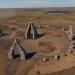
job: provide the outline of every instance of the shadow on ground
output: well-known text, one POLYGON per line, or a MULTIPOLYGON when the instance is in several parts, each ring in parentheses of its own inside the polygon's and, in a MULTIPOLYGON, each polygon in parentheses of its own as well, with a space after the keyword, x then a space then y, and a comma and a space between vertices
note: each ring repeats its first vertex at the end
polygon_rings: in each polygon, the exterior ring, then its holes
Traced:
MULTIPOLYGON (((33 57, 37 52, 32 52, 28 53, 25 53, 25 59, 29 59, 33 57)), ((12 56, 14 57, 12 58, 17 59, 15 58, 20 58, 20 54, 17 54, 12 56)))
POLYGON ((3 34, 1 35, 0 36, 1 37, 6 36, 10 34, 3 34))

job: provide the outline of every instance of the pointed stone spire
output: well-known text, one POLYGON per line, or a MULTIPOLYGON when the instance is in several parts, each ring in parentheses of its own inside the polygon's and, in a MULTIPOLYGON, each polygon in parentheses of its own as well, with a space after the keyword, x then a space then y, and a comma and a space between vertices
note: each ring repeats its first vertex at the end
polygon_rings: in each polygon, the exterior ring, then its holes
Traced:
POLYGON ((25 52, 22 48, 19 42, 15 39, 8 53, 8 58, 10 59, 14 59, 16 55, 17 57, 19 55, 21 60, 25 60, 25 52))
POLYGON ((35 26, 34 23, 31 22, 28 27, 26 31, 25 36, 26 39, 31 38, 35 39, 37 35, 37 31, 35 26))

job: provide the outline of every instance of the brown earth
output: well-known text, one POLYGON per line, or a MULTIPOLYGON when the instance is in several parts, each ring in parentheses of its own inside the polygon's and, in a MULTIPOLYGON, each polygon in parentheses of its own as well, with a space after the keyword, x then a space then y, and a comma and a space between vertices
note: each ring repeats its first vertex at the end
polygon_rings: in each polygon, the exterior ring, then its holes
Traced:
MULTIPOLYGON (((63 71, 62 70, 73 68, 71 67, 75 66, 75 55, 74 53, 67 56, 57 61, 51 61, 49 60, 48 62, 44 63, 42 60, 43 57, 50 57, 52 55, 56 54, 60 54, 64 48, 64 47, 68 45, 68 41, 65 36, 65 35, 62 30, 63 27, 70 27, 68 26, 73 25, 73 31, 75 34, 75 12, 74 8, 49 8, 51 9, 47 8, 49 9, 41 9, 36 11, 31 9, 26 10, 24 9, 8 9, 0 10, 0 12, 3 17, 1 15, 0 21, 0 29, 5 33, 6 33, 10 34, 2 37, 0 37, 0 75, 37 75, 37 71, 40 71, 41 74, 49 74, 53 75, 53 72, 63 71), (36 52, 36 54, 30 59, 23 61, 22 61, 19 59, 9 60, 7 57, 8 52, 15 37, 16 38, 20 41, 20 42, 24 49, 28 52, 36 52), (44 35, 34 40, 30 39, 26 40, 24 37, 24 34, 29 23, 29 22, 33 22, 31 21, 35 22, 39 22, 39 23, 41 26, 41 28, 37 27, 37 30, 39 34, 44 34, 44 35), (61 10, 70 11, 70 13, 68 14, 51 14, 45 13, 49 10, 61 10), (7 11, 8 10, 10 11, 7 11)), ((58 73, 55 75, 65 75, 64 73, 62 74, 58 74, 58 73)), ((70 75, 69 74, 65 74, 68 75, 70 75)), ((72 73, 70 74, 71 75, 72 75, 72 73)), ((73 69, 75 69, 74 67, 73 69)))

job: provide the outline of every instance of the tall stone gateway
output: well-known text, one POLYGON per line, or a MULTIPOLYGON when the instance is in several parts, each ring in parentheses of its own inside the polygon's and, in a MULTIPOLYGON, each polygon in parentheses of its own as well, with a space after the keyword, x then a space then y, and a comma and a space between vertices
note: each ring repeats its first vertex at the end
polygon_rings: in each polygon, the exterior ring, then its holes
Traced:
POLYGON ((20 57, 21 60, 25 60, 25 52, 19 42, 15 39, 8 53, 8 58, 12 60, 13 59, 17 57, 20 57))
POLYGON ((30 23, 26 31, 25 36, 26 39, 30 38, 35 39, 38 34, 37 33, 36 27, 35 27, 34 23, 30 23))

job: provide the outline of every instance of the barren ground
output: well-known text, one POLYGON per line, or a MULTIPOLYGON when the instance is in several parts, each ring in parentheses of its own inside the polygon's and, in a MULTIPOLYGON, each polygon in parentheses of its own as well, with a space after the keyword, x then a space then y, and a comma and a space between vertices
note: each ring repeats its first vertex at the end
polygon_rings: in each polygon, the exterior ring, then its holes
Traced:
POLYGON ((46 9, 40 9, 36 11, 34 10, 16 9, 1 9, 0 12, 0 29, 5 33, 6 33, 10 34, 2 37, 0 37, 0 75, 37 75, 37 71, 41 71, 39 72, 43 75, 47 74, 45 75, 69 75, 75 74, 74 70, 75 68, 75 52, 72 54, 67 55, 69 56, 64 57, 57 61, 53 61, 49 60, 48 62, 44 63, 42 58, 44 57, 48 57, 48 58, 53 55, 57 54, 61 54, 61 53, 64 48, 64 47, 69 45, 69 43, 62 30, 63 27, 67 27, 71 25, 73 26, 73 31, 75 34, 75 12, 74 8, 50 8, 46 9), (11 46, 14 39, 15 38, 17 38, 20 42, 20 43, 27 52, 36 52, 36 54, 31 58, 27 60, 23 61, 19 59, 9 60, 7 57, 8 52, 11 46), (36 40, 28 39, 28 40, 24 38, 24 34, 29 23, 30 22, 35 22, 40 24, 41 26, 41 28, 36 27, 39 34, 45 34, 39 38, 35 39, 36 40), (65 13, 59 14, 48 14, 47 11, 51 11, 52 10, 59 10, 70 11, 70 13, 68 14, 63 14, 65 13), (63 71, 64 71, 63 74, 59 73, 63 71), (68 74, 68 70, 71 73, 68 74), (15 28, 15 30, 12 29, 15 28), (66 68, 67 70, 65 70, 66 68), (67 74, 65 74, 66 72, 67 74))

